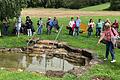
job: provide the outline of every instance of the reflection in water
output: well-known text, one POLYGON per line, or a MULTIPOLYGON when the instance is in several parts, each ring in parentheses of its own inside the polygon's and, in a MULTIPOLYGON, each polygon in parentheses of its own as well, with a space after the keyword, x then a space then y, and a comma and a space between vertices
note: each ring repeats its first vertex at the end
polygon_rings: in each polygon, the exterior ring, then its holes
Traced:
POLYGON ((71 64, 66 61, 66 60, 54 57, 49 59, 45 54, 43 55, 40 56, 42 57, 35 57, 37 56, 31 57, 30 57, 26 55, 19 54, 19 55, 14 53, 13 55, 12 53, 9 55, 7 55, 0 53, 1 54, 0 57, 0 67, 11 68, 21 68, 27 71, 43 72, 46 72, 48 70, 59 71, 64 70, 62 71, 67 71, 73 68, 75 66, 71 64))
POLYGON ((21 61, 21 64, 23 68, 27 68, 27 57, 24 55, 21 61))

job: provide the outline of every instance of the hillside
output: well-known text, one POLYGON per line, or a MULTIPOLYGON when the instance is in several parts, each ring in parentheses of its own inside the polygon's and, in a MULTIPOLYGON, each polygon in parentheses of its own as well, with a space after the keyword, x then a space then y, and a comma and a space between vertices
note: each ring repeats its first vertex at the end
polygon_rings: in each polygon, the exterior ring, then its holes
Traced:
POLYGON ((97 6, 92 6, 80 9, 82 11, 102 11, 108 9, 110 7, 110 3, 103 3, 105 4, 95 5, 97 6))

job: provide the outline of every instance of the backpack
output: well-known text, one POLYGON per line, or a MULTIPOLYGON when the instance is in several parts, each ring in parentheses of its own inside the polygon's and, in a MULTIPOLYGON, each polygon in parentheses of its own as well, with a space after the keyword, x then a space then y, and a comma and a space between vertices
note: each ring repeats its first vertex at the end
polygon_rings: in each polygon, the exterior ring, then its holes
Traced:
MULTIPOLYGON (((114 36, 112 38, 111 36, 111 41, 113 44, 114 48, 117 48, 117 40, 120 38, 119 35, 115 34, 114 30, 113 29, 112 27, 111 30, 114 36)), ((117 32, 117 31, 116 30, 116 32, 117 32)))

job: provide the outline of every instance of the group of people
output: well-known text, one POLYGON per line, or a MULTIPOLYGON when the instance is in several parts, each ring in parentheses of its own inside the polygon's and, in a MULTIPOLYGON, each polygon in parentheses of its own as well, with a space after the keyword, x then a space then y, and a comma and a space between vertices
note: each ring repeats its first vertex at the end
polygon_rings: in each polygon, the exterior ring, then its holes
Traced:
MULTIPOLYGON (((26 18, 25 24, 24 22, 23 24, 22 20, 21 16, 18 16, 17 20, 15 22, 15 26, 13 30, 13 33, 19 36, 20 34, 21 33, 29 35, 27 36, 31 36, 33 35, 35 31, 32 20, 31 19, 28 15, 26 18)), ((88 27, 87 29, 88 33, 88 37, 90 37, 93 33, 94 29, 95 30, 94 28, 96 28, 96 35, 98 37, 100 37, 101 33, 104 29, 104 27, 102 27, 106 24, 104 23, 110 23, 113 28, 118 32, 119 24, 117 20, 114 21, 116 22, 111 23, 109 19, 105 20, 107 21, 103 21, 100 19, 99 18, 96 24, 95 23, 93 20, 94 19, 90 19, 88 23, 88 27)), ((56 17, 55 16, 53 20, 51 17, 49 17, 46 22, 46 25, 43 21, 42 18, 39 18, 38 22, 37 23, 38 28, 37 29, 37 33, 38 35, 42 34, 43 30, 43 26, 47 25, 46 26, 46 32, 47 34, 51 34, 52 28, 54 28, 57 33, 59 30, 59 26, 58 21, 56 17)), ((75 20, 74 17, 71 17, 71 21, 70 19, 68 26, 66 27, 69 31, 69 35, 74 35, 72 36, 76 35, 80 35, 79 34, 81 30, 80 27, 81 29, 81 19, 78 17, 77 16, 75 20)), ((8 30, 9 26, 8 24, 9 22, 6 16, 3 20, 3 35, 8 35, 8 30)))
POLYGON ((56 17, 55 16, 53 20, 51 17, 49 17, 46 24, 47 32, 48 35, 51 34, 51 31, 53 27, 57 33, 58 32, 60 27, 59 26, 58 21, 56 17))
POLYGON ((68 26, 67 25, 67 29, 69 29, 69 35, 74 35, 72 36, 79 35, 81 22, 80 18, 78 16, 74 21, 74 18, 72 16, 68 26))
MULTIPOLYGON (((103 60, 108 60, 108 56, 110 51, 112 57, 112 61, 110 62, 116 62, 115 57, 114 47, 115 47, 116 40, 119 35, 118 33, 119 25, 118 21, 116 19, 112 24, 111 22, 108 18, 106 21, 103 21, 100 19, 99 18, 96 24, 95 23, 93 20, 94 19, 90 19, 88 23, 87 32, 88 30, 88 37, 90 37, 93 33, 95 27, 96 29, 96 36, 100 38, 98 42, 98 45, 104 38, 106 41, 106 50, 105 59, 103 60)), ((25 24, 24 22, 23 24, 22 20, 21 16, 18 16, 17 21, 16 19, 15 26, 13 32, 14 33, 19 36, 20 34, 21 33, 29 35, 27 36, 31 36, 33 35, 35 31, 32 20, 31 19, 28 15, 26 18, 25 24)), ((49 36, 50 35, 53 28, 54 28, 57 33, 59 30, 59 26, 58 21, 56 17, 55 16, 53 20, 50 16, 47 20, 46 24, 45 25, 43 21, 40 17, 37 23, 38 28, 37 30, 37 34, 40 35, 41 35, 43 30, 43 26, 47 25, 46 26, 46 32, 49 36)), ((76 36, 74 35, 79 35, 81 26, 81 21, 79 17, 78 16, 75 20, 72 16, 71 19, 67 27, 67 28, 69 31, 69 35, 76 36)), ((8 35, 8 30, 9 26, 8 24, 9 22, 6 16, 3 20, 3 33, 4 35, 8 35)), ((1 31, 0 34, 1 36, 1 31)))
POLYGON ((106 21, 102 21, 101 19, 98 19, 97 23, 95 24, 93 20, 94 19, 90 19, 90 21, 88 23, 88 30, 87 28, 88 33, 88 37, 90 37, 92 34, 94 30, 95 25, 96 27, 96 37, 100 37, 101 36, 101 32, 105 31, 104 30, 104 27, 106 23, 109 23, 111 26, 112 27, 118 32, 119 24, 117 20, 115 20, 112 24, 111 22, 108 18, 106 21))
MULTIPOLYGON (((27 34, 28 36, 32 36, 35 32, 34 25, 33 27, 33 22, 29 16, 26 17, 26 20, 24 24, 22 21, 22 20, 21 16, 18 16, 16 20, 14 25, 15 25, 13 29, 13 32, 12 33, 17 35, 19 38, 20 33, 27 34)), ((56 17, 55 16, 53 20, 50 16, 47 20, 46 25, 46 32, 49 36, 51 34, 52 28, 54 28, 56 33, 57 32, 59 31, 59 26, 58 21, 56 17)), ((37 20, 37 25, 38 27, 36 33, 39 35, 41 35, 43 30, 43 26, 45 25, 42 19, 43 18, 39 18, 38 22, 37 20)), ((3 19, 3 35, 8 35, 9 22, 7 18, 7 17, 3 19)), ((0 32, 1 34, 1 30, 0 32)))
POLYGON ((115 57, 115 53, 114 49, 116 46, 116 41, 119 37, 118 31, 119 25, 117 20, 116 19, 114 23, 111 23, 109 19, 107 19, 103 26, 103 28, 101 36, 98 42, 98 45, 104 38, 106 42, 106 49, 105 60, 104 58, 105 61, 108 60, 109 51, 111 53, 111 57, 112 57, 111 63, 117 62, 116 61, 115 57))
MULTIPOLYGON (((96 34, 96 37, 100 37, 102 32, 104 31, 104 26, 106 23, 110 23, 111 24, 111 28, 112 26, 118 33, 119 24, 117 20, 115 20, 112 24, 108 18, 106 21, 103 21, 100 19, 99 18, 96 24, 93 20, 94 19, 90 19, 88 23, 87 31, 88 33, 88 37, 89 37, 93 34, 94 30, 96 30, 95 34, 96 32, 95 36, 96 34), (96 29, 94 29, 95 27, 96 29)), ((72 16, 71 19, 69 22, 68 26, 66 27, 69 31, 69 35, 76 36, 74 35, 79 35, 79 34, 81 31, 81 21, 79 17, 78 16, 75 20, 72 16)))
MULTIPOLYGON (((112 63, 116 62, 115 57, 115 53, 114 49, 116 46, 116 41, 119 37, 120 38, 118 33, 119 25, 118 21, 115 19, 115 20, 112 24, 111 22, 108 18, 106 21, 103 21, 100 19, 99 18, 96 24, 95 23, 93 20, 94 19, 90 19, 88 23, 87 32, 88 30, 88 37, 90 37, 93 33, 94 29, 95 30, 94 28, 96 28, 96 33, 96 37, 100 37, 99 42, 98 40, 98 45, 104 38, 106 42, 106 50, 105 59, 103 60, 108 60, 109 51, 111 53, 111 57, 112 57, 111 63, 112 63)), ((71 17, 71 19, 69 23, 69 26, 67 26, 67 29, 69 29, 69 34, 74 36, 76 31, 77 35, 78 35, 80 31, 80 26, 81 28, 80 23, 81 25, 81 21, 78 16, 76 20, 75 21, 73 17, 71 17)))

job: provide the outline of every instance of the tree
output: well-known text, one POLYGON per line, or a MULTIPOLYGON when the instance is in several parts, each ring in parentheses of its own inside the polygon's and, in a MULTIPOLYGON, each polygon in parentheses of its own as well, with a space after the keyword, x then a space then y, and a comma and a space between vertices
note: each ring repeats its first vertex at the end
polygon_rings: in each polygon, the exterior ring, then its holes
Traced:
POLYGON ((28 0, 28 7, 42 7, 47 8, 45 7, 50 8, 58 8, 62 7, 65 8, 78 9, 84 7, 98 4, 107 2, 110 0, 28 0))
POLYGON ((111 4, 110 9, 113 10, 120 10, 120 0, 110 0, 111 4))
POLYGON ((20 13, 23 7, 25 7, 27 2, 25 1, 27 0, 0 0, 0 20, 1 20, 6 17, 11 18, 17 17, 20 13))

